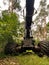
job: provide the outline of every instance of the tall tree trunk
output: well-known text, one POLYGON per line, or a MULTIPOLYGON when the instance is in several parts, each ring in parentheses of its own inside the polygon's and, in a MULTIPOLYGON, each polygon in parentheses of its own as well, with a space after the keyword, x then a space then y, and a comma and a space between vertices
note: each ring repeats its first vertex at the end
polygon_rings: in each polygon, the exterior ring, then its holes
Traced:
POLYGON ((46 16, 44 16, 44 34, 43 32, 44 36, 44 39, 46 39, 47 35, 46 23, 46 16))
POLYGON ((13 12, 13 0, 9 0, 9 12, 13 12))

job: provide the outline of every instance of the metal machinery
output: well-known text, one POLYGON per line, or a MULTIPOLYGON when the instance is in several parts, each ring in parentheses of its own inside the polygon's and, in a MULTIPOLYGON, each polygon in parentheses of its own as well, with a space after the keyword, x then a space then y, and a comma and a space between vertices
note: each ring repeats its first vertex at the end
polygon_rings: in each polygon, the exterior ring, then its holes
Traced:
MULTIPOLYGON (((31 35, 30 37, 31 30, 32 18, 34 11, 34 1, 36 0, 26 0, 26 17, 25 30, 26 31, 25 36, 23 42, 23 44, 21 48, 21 51, 24 52, 27 50, 32 50, 36 53, 39 53, 41 51, 39 46, 37 46, 33 43, 35 43, 35 41, 31 35)), ((42 55, 44 54, 39 54, 42 55)))
POLYGON ((33 37, 30 36, 31 30, 32 18, 32 17, 34 13, 34 1, 36 0, 26 0, 26 17, 25 30, 25 32, 26 30, 25 35, 22 46, 21 47, 19 50, 19 52, 26 52, 26 50, 32 50, 33 51, 40 56, 43 56, 45 53, 48 57, 49 55, 49 41, 42 41, 38 43, 38 45, 33 44, 35 43, 35 39, 34 41, 33 37))
POLYGON ((17 54, 18 53, 26 52, 26 50, 31 50, 40 56, 43 56, 45 54, 49 56, 49 41, 42 41, 38 43, 38 45, 33 44, 36 42, 33 40, 33 37, 30 36, 30 33, 31 33, 31 24, 32 24, 32 17, 34 12, 34 2, 35 0, 26 0, 26 23, 25 23, 25 31, 26 31, 24 39, 22 43, 23 43, 22 45, 19 46, 18 44, 17 45, 13 45, 14 49, 12 47, 9 46, 10 47, 10 49, 7 47, 8 45, 5 47, 6 48, 5 51, 6 53, 11 53, 12 52, 12 53, 16 53, 17 54), (6 50, 6 49, 8 49, 8 50, 6 50), (9 50, 11 50, 9 51, 9 50), (16 51, 14 52, 14 51, 16 51), (6 51, 7 51, 7 52, 6 51))
POLYGON ((32 48, 34 43, 32 44, 33 41, 31 36, 30 35, 31 31, 30 33, 31 30, 32 18, 34 11, 34 0, 26 0, 26 17, 25 30, 25 35, 23 43, 23 48, 30 49, 32 48))

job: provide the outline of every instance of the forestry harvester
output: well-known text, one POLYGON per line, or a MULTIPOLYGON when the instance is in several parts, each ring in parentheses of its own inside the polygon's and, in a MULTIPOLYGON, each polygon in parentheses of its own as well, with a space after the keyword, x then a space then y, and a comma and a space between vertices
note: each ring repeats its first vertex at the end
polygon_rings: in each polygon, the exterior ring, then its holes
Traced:
MULTIPOLYGON (((5 49, 5 53, 16 53, 16 54, 19 53, 26 52, 26 50, 31 50, 40 56, 43 56, 44 54, 48 56, 49 56, 49 41, 41 41, 37 44, 39 45, 35 45, 35 42, 32 36, 30 35, 31 31, 32 17, 34 13, 34 1, 36 0, 26 0, 26 17, 25 22, 26 20, 25 25, 25 34, 23 42, 22 43, 24 44, 20 45, 16 44, 17 45, 13 45, 13 47, 9 48, 10 46, 10 44, 8 48, 7 46, 9 45, 6 45, 5 49), (8 50, 7 51, 7 49, 8 49, 8 50), (15 52, 14 51, 15 49, 15 52)), ((37 2, 37 4, 38 4, 38 3, 37 2)))

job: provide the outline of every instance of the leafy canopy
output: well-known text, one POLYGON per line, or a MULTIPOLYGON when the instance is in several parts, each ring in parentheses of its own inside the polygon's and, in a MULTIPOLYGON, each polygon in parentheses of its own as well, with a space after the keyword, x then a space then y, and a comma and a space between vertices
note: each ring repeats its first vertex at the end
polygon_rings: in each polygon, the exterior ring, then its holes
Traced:
POLYGON ((19 26, 19 22, 18 17, 15 13, 11 13, 3 12, 2 14, 2 18, 0 18, 0 42, 3 40, 8 40, 8 38, 9 38, 13 35, 17 36, 17 30, 19 26))

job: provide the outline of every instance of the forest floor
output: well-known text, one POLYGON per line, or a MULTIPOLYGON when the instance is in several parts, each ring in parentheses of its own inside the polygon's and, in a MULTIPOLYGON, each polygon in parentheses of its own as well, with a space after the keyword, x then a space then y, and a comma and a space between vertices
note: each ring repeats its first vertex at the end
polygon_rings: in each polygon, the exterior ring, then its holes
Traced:
POLYGON ((35 54, 21 54, 18 56, 14 55, 16 56, 9 56, 11 55, 7 56, 3 54, 0 54, 0 65, 49 65, 49 57, 46 56, 40 57, 35 54))

